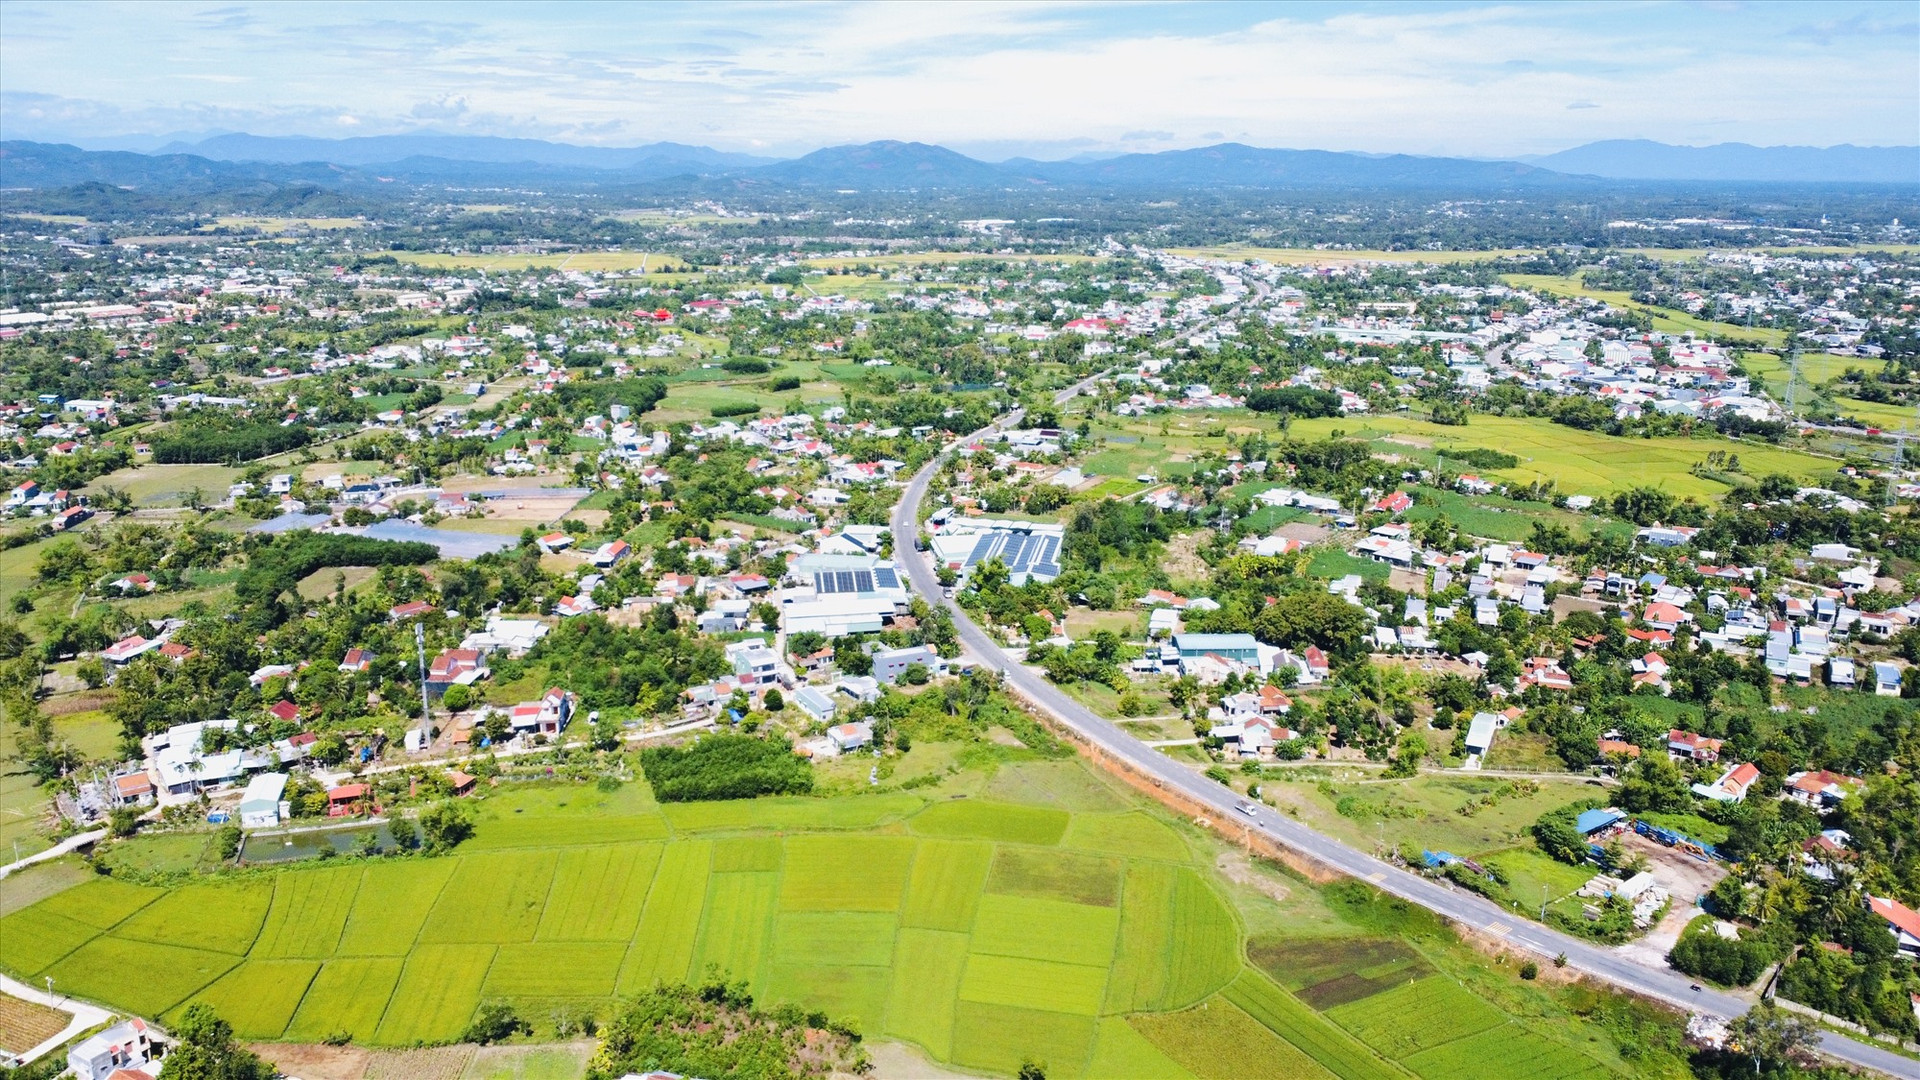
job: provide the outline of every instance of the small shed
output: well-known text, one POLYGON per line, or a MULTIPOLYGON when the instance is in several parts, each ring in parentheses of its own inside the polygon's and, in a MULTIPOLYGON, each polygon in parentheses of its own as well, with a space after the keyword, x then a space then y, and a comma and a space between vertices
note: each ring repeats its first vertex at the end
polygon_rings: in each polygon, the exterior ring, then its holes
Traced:
POLYGON ((452 795, 461 796, 470 794, 474 791, 478 780, 472 775, 456 770, 451 770, 448 775, 448 780, 452 795))
POLYGON ((1607 808, 1595 808, 1582 811, 1576 819, 1576 829, 1584 837, 1589 837, 1610 827, 1625 819, 1626 815, 1617 809, 1607 808))
POLYGON ((1472 718, 1466 738, 1466 749, 1473 754, 1485 754, 1491 743, 1501 719, 1497 714, 1481 712, 1472 718))
POLYGON ((280 807, 289 778, 285 773, 263 773, 252 778, 243 792, 239 806, 240 825, 244 828, 269 828, 279 825, 281 818, 280 807))

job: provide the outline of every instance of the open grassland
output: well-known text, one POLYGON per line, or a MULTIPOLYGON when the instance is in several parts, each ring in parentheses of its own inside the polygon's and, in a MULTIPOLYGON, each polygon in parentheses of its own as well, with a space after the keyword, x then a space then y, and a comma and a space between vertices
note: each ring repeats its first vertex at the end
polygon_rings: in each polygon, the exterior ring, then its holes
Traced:
POLYGON ((1448 775, 1425 775, 1403 780, 1381 781, 1376 774, 1330 769, 1282 770, 1262 785, 1263 795, 1320 831, 1366 849, 1383 840, 1390 846, 1406 845, 1471 857, 1512 846, 1521 841, 1539 815, 1593 792, 1582 780, 1542 781, 1529 791, 1497 778, 1448 775), (1480 804, 1470 815, 1459 812, 1470 803, 1480 804), (1331 779, 1330 794, 1320 783, 1331 779), (1338 809, 1346 799, 1347 813, 1338 809))
POLYGON ((0 919, 0 966, 23 979, 51 975, 69 991, 165 1021, 196 999, 213 1003, 245 1039, 313 1042, 340 1033, 373 1047, 457 1040, 482 1001, 506 1000, 542 1034, 557 1006, 606 1010, 615 996, 718 971, 745 982, 762 1002, 793 1002, 857 1024, 869 1037, 909 1041, 956 1068, 1009 1074, 1031 1058, 1056 1077, 1336 1077, 1347 1080, 1455 1076, 1474 1051, 1514 1054, 1496 1075, 1523 1080, 1587 1080, 1606 1067, 1499 1012, 1480 984, 1455 982, 1418 949, 1393 938, 1393 912, 1336 910, 1305 884, 1250 892, 1212 874, 1216 846, 1186 823, 1139 807, 1079 762, 1026 763, 970 780, 966 798, 904 794, 656 806, 642 784, 607 793, 582 786, 527 787, 478 801, 477 836, 450 857, 303 864, 162 890, 103 877, 59 881, 0 919))
POLYGON ((1690 469, 1716 450, 1738 455, 1748 476, 1781 473, 1808 481, 1834 472, 1837 462, 1755 441, 1680 437, 1628 438, 1571 428, 1543 418, 1473 415, 1465 428, 1440 426, 1408 416, 1312 419, 1293 422, 1289 433, 1296 438, 1325 438, 1340 430, 1345 436, 1379 442, 1385 452, 1397 449, 1386 437, 1412 434, 1432 441, 1436 450, 1491 448, 1520 457, 1520 464, 1511 469, 1477 470, 1481 476, 1513 483, 1553 482, 1563 494, 1607 495, 1633 486, 1655 486, 1677 496, 1716 497, 1727 492, 1726 484, 1691 474, 1690 469))
POLYGON ((392 256, 402 262, 430 269, 464 269, 494 271, 539 270, 620 271, 685 271, 687 265, 675 256, 642 252, 585 252, 538 254, 455 254, 405 251, 388 251, 375 254, 392 256))

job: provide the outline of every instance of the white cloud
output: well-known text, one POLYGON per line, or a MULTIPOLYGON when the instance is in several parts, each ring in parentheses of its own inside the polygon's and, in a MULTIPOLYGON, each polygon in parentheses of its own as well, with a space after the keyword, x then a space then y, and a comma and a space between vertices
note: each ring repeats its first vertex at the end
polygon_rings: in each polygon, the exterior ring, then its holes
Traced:
POLYGON ((1366 8, 1312 16, 1293 9, 1116 7, 1013 3, 510 7, 230 5, 185 21, 137 4, 99 10, 12 0, 0 49, 0 119, 18 137, 223 126, 273 134, 354 127, 369 132, 435 128, 608 143, 688 138, 733 148, 797 152, 833 142, 894 138, 1007 148, 1156 149, 1233 137, 1265 145, 1484 155, 1550 151, 1598 138, 1641 137, 1685 141, 1710 128, 1715 138, 1767 143, 1911 143, 1920 121, 1920 31, 1874 7, 1767 5, 1733 11, 1669 4, 1366 8), (218 75, 178 74, 217 47, 223 64, 218 75), (1844 58, 1828 43, 1846 37, 1844 58))

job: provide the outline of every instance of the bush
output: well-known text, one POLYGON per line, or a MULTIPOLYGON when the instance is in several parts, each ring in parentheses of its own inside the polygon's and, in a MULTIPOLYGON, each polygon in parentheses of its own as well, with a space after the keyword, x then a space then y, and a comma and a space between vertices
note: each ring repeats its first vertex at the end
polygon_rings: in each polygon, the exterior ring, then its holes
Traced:
POLYGON ((1764 972, 1774 959, 1773 948, 1758 939, 1730 939, 1723 937, 1708 923, 1687 929, 1667 957, 1675 969, 1726 986, 1747 986, 1764 972))
POLYGON ((483 1003, 462 1036, 462 1041, 483 1044, 503 1041, 515 1034, 531 1034, 531 1025, 516 1015, 509 1004, 500 1000, 483 1003))
POLYGON ((442 699, 442 703, 449 712, 458 712, 466 709, 472 704, 473 692, 471 686, 455 684, 448 687, 444 692, 442 699))
POLYGON ((748 356, 737 356, 729 359, 722 364, 723 369, 729 372, 743 374, 764 374, 773 370, 773 365, 768 361, 748 356))
POLYGON ((781 392, 797 390, 802 386, 802 379, 796 375, 787 375, 774 379, 770 384, 770 389, 775 392, 781 392))
POLYGON ((1519 969, 1519 975, 1522 980, 1531 981, 1537 979, 1539 972, 1538 964, 1532 960, 1528 960, 1521 965, 1519 969))
POLYGON ((668 802, 735 799, 766 795, 811 793, 814 777, 806 761, 796 756, 787 740, 772 741, 741 735, 715 735, 682 747, 649 747, 641 753, 641 766, 659 801, 668 802))
POLYGON ((757 414, 761 410, 758 404, 750 402, 721 403, 710 408, 710 415, 716 418, 724 418, 757 414))

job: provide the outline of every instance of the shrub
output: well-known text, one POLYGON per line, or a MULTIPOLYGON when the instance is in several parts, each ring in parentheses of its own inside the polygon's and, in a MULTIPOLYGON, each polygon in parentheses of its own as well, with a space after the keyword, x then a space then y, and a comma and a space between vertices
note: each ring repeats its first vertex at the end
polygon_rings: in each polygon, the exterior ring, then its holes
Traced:
POLYGON ((531 1025, 517 1015, 508 1003, 500 1001, 491 1001, 482 1004, 462 1036, 462 1041, 485 1044, 503 1041, 515 1034, 532 1033, 531 1025))
POLYGON ((1519 975, 1521 979, 1529 981, 1537 979, 1539 972, 1538 964, 1532 960, 1528 960, 1521 965, 1519 969, 1519 975))
POLYGON ((781 392, 797 390, 802 386, 802 379, 796 375, 786 375, 774 379, 770 384, 770 389, 775 392, 781 392))
POLYGON ((744 374, 764 374, 773 370, 773 365, 768 361, 748 356, 737 356, 729 359, 722 364, 723 369, 729 372, 744 374))
POLYGON ((1765 942, 1755 939, 1728 939, 1718 934, 1710 924, 1703 923, 1687 930, 1676 943, 1668 958, 1675 969, 1727 986, 1744 986, 1750 984, 1764 972, 1774 958, 1773 949, 1765 942))
POLYGON ((641 755, 642 768, 659 801, 668 802, 735 799, 777 794, 803 794, 811 792, 814 778, 807 762, 793 754, 791 745, 784 740, 772 741, 741 735, 715 735, 682 747, 648 747, 641 755))
POLYGON ((710 408, 710 414, 716 418, 724 418, 756 414, 761 410, 757 404, 750 402, 736 402, 716 405, 710 408))

